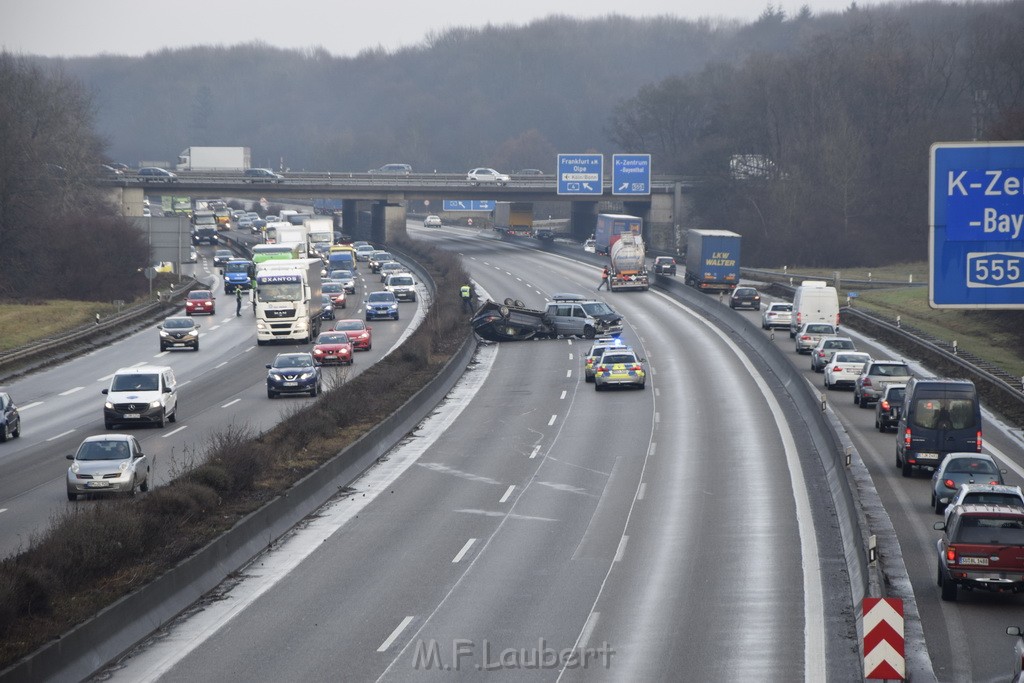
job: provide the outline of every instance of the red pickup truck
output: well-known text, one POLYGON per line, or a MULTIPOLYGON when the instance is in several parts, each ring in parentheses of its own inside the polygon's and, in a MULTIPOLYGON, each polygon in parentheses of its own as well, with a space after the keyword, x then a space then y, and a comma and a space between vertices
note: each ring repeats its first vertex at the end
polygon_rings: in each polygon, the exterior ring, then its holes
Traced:
POLYGON ((937 544, 938 556, 937 582, 941 589, 941 598, 946 601, 956 601, 958 588, 1018 593, 1024 591, 1024 507, 1011 505, 979 504, 956 505, 946 522, 935 522, 934 528, 945 532, 937 544))

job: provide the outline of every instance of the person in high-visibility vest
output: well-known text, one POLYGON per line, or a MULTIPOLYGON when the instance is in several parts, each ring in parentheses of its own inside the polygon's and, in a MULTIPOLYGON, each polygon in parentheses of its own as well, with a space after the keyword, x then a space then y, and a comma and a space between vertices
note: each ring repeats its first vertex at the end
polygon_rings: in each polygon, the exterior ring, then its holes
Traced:
POLYGON ((462 302, 462 308, 464 312, 472 312, 472 287, 468 284, 463 284, 460 289, 460 295, 462 302))

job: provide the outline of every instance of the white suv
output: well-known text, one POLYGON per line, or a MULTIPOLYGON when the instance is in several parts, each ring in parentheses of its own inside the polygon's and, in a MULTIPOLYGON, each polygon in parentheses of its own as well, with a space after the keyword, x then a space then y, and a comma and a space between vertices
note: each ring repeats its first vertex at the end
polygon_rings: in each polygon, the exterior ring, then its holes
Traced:
POLYGON ((482 167, 470 170, 467 175, 467 180, 472 181, 475 185, 479 185, 483 182, 492 182, 500 185, 504 185, 510 181, 510 176, 499 172, 494 169, 482 167))
POLYGON ((407 273, 388 275, 384 285, 384 289, 393 293, 398 301, 416 301, 415 281, 412 275, 407 273))

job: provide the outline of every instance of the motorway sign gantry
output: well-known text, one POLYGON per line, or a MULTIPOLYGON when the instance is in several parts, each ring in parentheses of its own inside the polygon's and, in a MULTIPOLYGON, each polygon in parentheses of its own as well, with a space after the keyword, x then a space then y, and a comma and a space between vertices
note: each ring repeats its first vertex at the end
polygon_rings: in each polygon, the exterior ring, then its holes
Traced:
POLYGON ((612 195, 649 195, 651 191, 651 154, 613 154, 613 168, 612 195))
POLYGON ((603 154, 558 154, 557 173, 557 195, 603 195, 603 154))
POLYGON ((930 276, 929 301, 933 308, 1012 309, 1024 308, 1024 142, 971 142, 967 143, 937 143, 932 145, 930 158, 929 251, 930 276))
POLYGON ((495 200, 448 200, 446 199, 442 201, 442 210, 446 212, 457 211, 463 211, 486 212, 493 211, 495 207, 495 200))

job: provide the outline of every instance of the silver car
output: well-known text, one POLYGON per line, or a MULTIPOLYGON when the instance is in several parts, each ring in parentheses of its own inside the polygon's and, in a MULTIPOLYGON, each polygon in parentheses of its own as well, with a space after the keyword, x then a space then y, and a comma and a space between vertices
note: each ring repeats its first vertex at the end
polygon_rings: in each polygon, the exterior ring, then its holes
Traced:
POLYGON ((548 302, 543 319, 552 327, 556 336, 576 336, 592 339, 600 335, 613 335, 622 332, 621 316, 603 301, 588 298, 578 294, 554 294, 552 302, 548 302))
POLYGON ((83 441, 74 455, 69 454, 65 457, 72 462, 67 472, 67 499, 74 502, 81 494, 99 493, 125 493, 133 496, 136 490, 149 491, 150 464, 139 442, 134 436, 128 434, 104 435, 89 436, 83 441))
POLYGON ((803 324, 795 336, 795 349, 798 354, 808 354, 815 347, 822 337, 829 336, 837 336, 837 329, 833 324, 817 322, 812 322, 803 324))
POLYGON ((785 302, 775 302, 769 304, 766 309, 762 312, 762 329, 789 328, 792 316, 792 304, 785 302))

